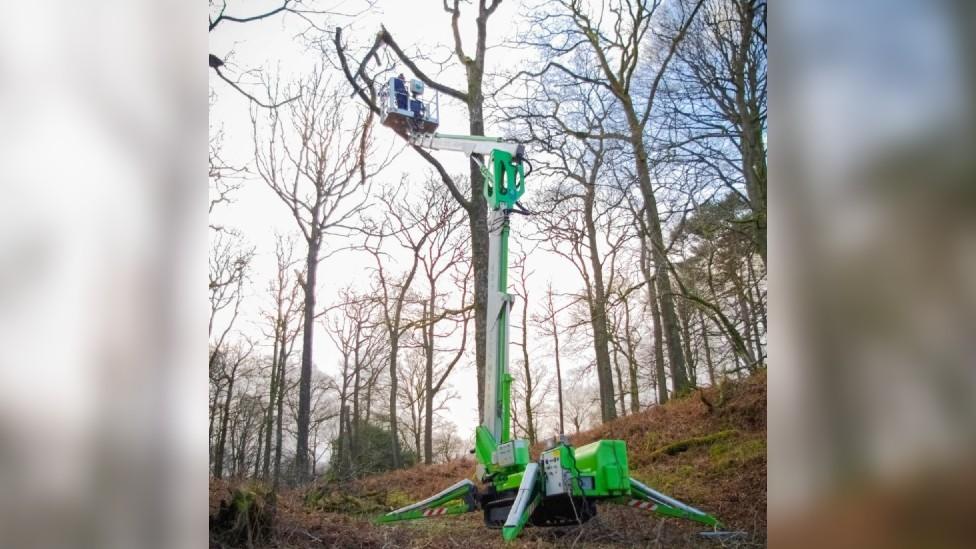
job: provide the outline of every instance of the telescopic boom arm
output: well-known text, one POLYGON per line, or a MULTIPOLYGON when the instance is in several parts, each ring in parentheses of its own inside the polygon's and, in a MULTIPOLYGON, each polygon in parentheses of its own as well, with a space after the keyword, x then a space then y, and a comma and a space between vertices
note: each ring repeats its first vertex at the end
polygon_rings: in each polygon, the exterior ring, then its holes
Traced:
POLYGON ((523 145, 507 142, 500 138, 481 136, 470 136, 433 133, 431 134, 415 134, 410 137, 411 142, 421 147, 436 150, 456 151, 471 154, 489 154, 496 150, 500 150, 520 159, 524 158, 524 149, 523 145))

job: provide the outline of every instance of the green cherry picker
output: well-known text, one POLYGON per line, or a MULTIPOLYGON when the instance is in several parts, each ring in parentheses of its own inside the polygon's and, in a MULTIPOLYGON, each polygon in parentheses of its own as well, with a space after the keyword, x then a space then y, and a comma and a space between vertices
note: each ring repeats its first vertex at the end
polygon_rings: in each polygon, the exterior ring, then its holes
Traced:
POLYGON ((715 517, 661 493, 630 477, 624 440, 600 440, 575 449, 563 435, 533 462, 527 440, 511 438, 510 427, 509 320, 514 297, 507 292, 508 257, 511 213, 528 213, 518 201, 525 191, 525 159, 523 146, 492 137, 435 134, 438 122, 436 101, 425 103, 420 100, 424 83, 413 79, 408 87, 403 76, 392 78, 381 92, 382 122, 415 145, 430 149, 461 152, 470 155, 489 155, 489 166, 482 165, 485 197, 489 207, 489 250, 485 386, 482 420, 475 433, 476 477, 482 488, 469 479, 462 480, 431 497, 380 516, 376 521, 383 523, 460 514, 482 510, 486 527, 501 529, 504 540, 514 540, 526 526, 560 526, 582 524, 597 514, 596 502, 624 505, 666 516, 692 520, 715 529, 722 526, 715 517))

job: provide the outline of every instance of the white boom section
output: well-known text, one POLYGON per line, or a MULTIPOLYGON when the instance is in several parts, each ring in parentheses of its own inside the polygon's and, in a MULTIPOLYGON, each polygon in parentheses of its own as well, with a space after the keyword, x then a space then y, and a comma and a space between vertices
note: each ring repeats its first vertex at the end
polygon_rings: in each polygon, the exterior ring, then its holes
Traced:
POLYGON ((480 136, 453 135, 435 133, 431 134, 415 134, 410 137, 411 142, 426 149, 454 151, 470 154, 490 154, 492 150, 501 150, 516 155, 521 145, 507 142, 500 138, 480 136))
POLYGON ((487 300, 486 355, 483 410, 482 424, 492 435, 497 443, 502 443, 503 419, 503 408, 501 386, 508 372, 508 356, 509 336, 507 323, 512 302, 512 296, 499 290, 499 282, 502 268, 500 253, 503 223, 505 223, 505 213, 499 210, 489 211, 488 225, 489 233, 489 254, 487 300), (501 336, 504 340, 499 342, 501 336))
POLYGON ((511 507, 504 524, 504 528, 518 528, 521 516, 525 513, 535 493, 538 489, 536 482, 539 465, 536 463, 528 463, 525 468, 516 497, 511 507))

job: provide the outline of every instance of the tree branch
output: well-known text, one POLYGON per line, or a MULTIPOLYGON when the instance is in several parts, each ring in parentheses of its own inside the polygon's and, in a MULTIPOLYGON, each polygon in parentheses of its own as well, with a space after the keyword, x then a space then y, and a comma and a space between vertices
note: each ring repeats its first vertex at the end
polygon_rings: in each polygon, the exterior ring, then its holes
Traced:
POLYGON ((466 103, 469 102, 469 95, 454 88, 436 82, 427 75, 407 56, 393 38, 391 34, 382 26, 377 40, 380 40, 391 48, 399 59, 408 67, 413 74, 433 89, 455 98, 466 103))
MULTIPOLYGON (((212 61, 210 65, 219 77, 251 101, 262 107, 269 109, 274 109, 295 100, 299 98, 300 94, 280 102, 272 104, 267 104, 261 101, 243 89, 236 83, 224 75, 218 65, 217 67, 212 61)), ((216 58, 211 53, 210 58, 216 58)))
POLYGON ((244 23, 263 19, 289 9, 288 6, 292 0, 283 0, 282 5, 274 9, 264 13, 247 17, 237 17, 225 15, 226 5, 225 1, 217 18, 210 21, 208 32, 213 30, 221 21, 227 21, 239 23, 244 23))

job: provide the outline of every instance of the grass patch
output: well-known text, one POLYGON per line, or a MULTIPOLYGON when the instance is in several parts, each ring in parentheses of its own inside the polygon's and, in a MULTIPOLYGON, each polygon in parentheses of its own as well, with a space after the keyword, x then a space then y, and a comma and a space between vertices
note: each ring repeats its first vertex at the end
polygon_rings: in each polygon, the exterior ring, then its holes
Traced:
POLYGON ((326 491, 312 491, 305 497, 305 504, 315 509, 330 512, 354 514, 375 514, 387 510, 383 504, 373 499, 365 497, 360 497, 336 490, 326 491))
POLYGON ((653 488, 666 492, 673 489, 678 486, 688 486, 690 478, 694 477, 697 473, 695 467, 689 464, 685 464, 674 468, 655 468, 651 470, 636 472, 636 475, 631 474, 640 481, 653 488))
POLYGON ((698 437, 694 437, 678 441, 667 445, 651 453, 649 457, 652 461, 665 455, 675 455, 695 447, 712 445, 718 442, 738 435, 738 431, 734 430, 727 430, 698 437))
POLYGON ((397 509, 420 500, 416 498, 412 498, 404 492, 397 490, 386 493, 385 498, 385 504, 393 509, 397 509))
POLYGON ((709 456, 713 465, 721 469, 759 457, 766 455, 767 448, 765 439, 757 437, 755 438, 724 440, 714 444, 709 449, 709 456))

